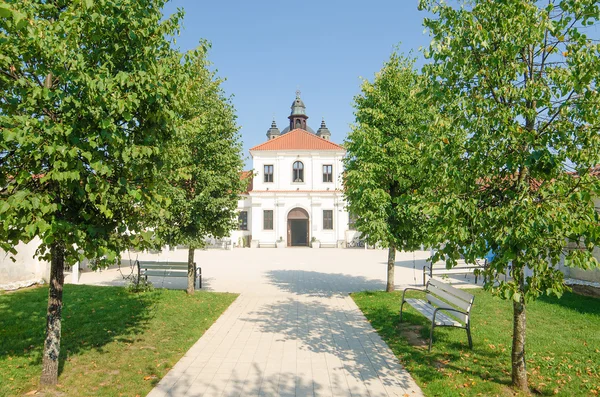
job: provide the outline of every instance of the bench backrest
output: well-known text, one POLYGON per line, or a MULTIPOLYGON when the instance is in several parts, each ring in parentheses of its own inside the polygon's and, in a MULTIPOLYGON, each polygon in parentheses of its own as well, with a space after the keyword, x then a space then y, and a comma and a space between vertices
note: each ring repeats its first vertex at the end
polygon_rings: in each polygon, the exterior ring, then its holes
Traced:
POLYGON ((476 263, 468 263, 463 260, 458 260, 455 266, 448 268, 446 262, 442 262, 440 261, 432 264, 429 266, 437 270, 438 269, 442 269, 451 270, 455 268, 462 269, 471 269, 469 268, 478 269, 483 269, 486 265, 482 262, 477 261, 476 263))
POLYGON ((445 283, 438 281, 434 279, 430 279, 427 285, 427 292, 426 299, 432 304, 438 307, 444 307, 453 306, 458 309, 467 313, 467 315, 455 312, 445 312, 448 314, 459 319, 464 323, 468 322, 471 308, 474 300, 474 296, 464 291, 445 283))
MULTIPOLYGON (((188 262, 167 262, 145 261, 137 261, 140 268, 147 269, 173 270, 188 270, 188 262)), ((196 267, 196 263, 194 263, 194 267, 196 267)))

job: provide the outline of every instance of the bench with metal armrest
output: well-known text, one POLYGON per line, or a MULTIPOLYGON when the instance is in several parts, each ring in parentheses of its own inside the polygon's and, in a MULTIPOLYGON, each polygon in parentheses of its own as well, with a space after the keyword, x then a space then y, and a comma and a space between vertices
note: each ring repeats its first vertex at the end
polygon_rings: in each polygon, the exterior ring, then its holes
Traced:
POLYGON ((403 305, 407 303, 431 321, 431 326, 429 346, 429 352, 431 349, 433 338, 433 332, 435 327, 453 327, 466 329, 469 347, 472 349, 472 342, 470 326, 470 313, 474 300, 474 296, 462 290, 456 288, 450 285, 430 278, 425 289, 409 288, 404 289, 400 311, 400 322, 402 322, 403 305), (414 290, 425 294, 425 299, 404 298, 407 290, 414 290))

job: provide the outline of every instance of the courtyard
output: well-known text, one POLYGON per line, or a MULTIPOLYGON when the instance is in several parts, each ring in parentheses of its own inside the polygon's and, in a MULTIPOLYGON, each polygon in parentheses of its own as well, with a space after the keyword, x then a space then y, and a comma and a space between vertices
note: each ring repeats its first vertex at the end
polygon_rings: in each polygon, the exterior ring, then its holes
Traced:
MULTIPOLYGON (((476 296, 473 313, 474 350, 468 349, 463 330, 436 329, 433 352, 427 353, 428 322, 408 308, 404 325, 399 324, 398 311, 401 293, 385 293, 387 250, 286 248, 272 249, 197 250, 196 261, 202 266, 204 290, 190 297, 184 293, 185 279, 154 277, 150 279, 159 290, 133 295, 118 287, 127 284, 128 267, 81 273, 78 285, 67 285, 65 312, 65 356, 60 376, 60 394, 69 396, 93 393, 97 395, 213 396, 439 396, 514 395, 510 382, 510 302, 503 301, 475 286, 472 279, 461 274, 445 281, 470 289, 476 296)), ((596 395, 600 390, 598 358, 600 315, 597 299, 568 293, 562 299, 544 298, 530 305, 528 317, 531 387, 540 395, 596 395)), ((34 288, 0 296, 0 305, 6 312, 2 350, 9 353, 0 358, 0 367, 7 369, 3 392, 13 395, 36 391, 42 337, 37 331, 44 320, 46 288, 34 288)), ((397 253, 395 272, 396 290, 422 285, 422 270, 429 252, 397 253)), ((131 254, 131 260, 184 261, 188 253, 182 249, 157 253, 131 254)))
MULTIPOLYGON (((339 249, 327 248, 315 249, 299 247, 281 249, 269 248, 254 249, 246 248, 238 248, 231 250, 195 250, 195 263, 202 268, 204 291, 244 293, 263 295, 285 295, 291 293, 295 295, 322 296, 343 295, 356 291, 385 289, 386 277, 387 250, 358 248, 350 249, 339 249)), ((113 268, 96 272, 83 272, 80 276, 79 284, 108 285, 119 286, 128 283, 123 277, 131 274, 132 270, 129 266, 137 260, 158 261, 187 262, 188 250, 179 248, 172 251, 166 250, 157 253, 139 252, 123 253, 121 269, 113 268)), ((416 251, 414 252, 398 252, 396 258, 395 281, 396 287, 422 285, 422 270, 430 251, 416 251)), ((149 277, 156 288, 185 289, 187 281, 183 279, 155 277, 149 277)), ((459 275, 452 283, 468 283, 470 279, 459 275)), ((65 283, 72 283, 71 275, 67 274, 65 283)))
MULTIPOLYGON (((240 293, 239 297, 160 382, 150 396, 251 396, 420 396, 421 391, 385 343, 374 330, 349 295, 353 292, 385 289, 387 250, 286 248, 282 249, 245 249, 196 251, 196 260, 203 270, 203 290, 240 293)), ((422 268, 429 253, 423 250, 411 253, 398 253, 396 260, 396 283, 398 287, 419 285, 422 279, 422 268)), ((122 274, 127 274, 129 268, 125 264, 121 270, 113 269, 82 273, 80 283, 99 285, 121 285, 125 283, 122 274)), ((180 249, 156 254, 140 253, 124 256, 124 262, 135 260, 185 261, 188 251, 180 249)), ((185 288, 185 279, 151 277, 155 287, 185 288)), ((469 281, 460 275, 456 282, 463 283, 469 281)))

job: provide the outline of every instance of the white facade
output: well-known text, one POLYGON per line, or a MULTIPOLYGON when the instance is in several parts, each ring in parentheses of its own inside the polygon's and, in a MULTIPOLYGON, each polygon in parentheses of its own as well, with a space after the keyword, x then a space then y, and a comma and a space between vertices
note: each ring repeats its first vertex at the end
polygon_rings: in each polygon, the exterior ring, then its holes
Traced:
POLYGON ((342 182, 344 149, 329 140, 331 135, 324 122, 316 133, 308 126, 305 107, 297 92, 296 99, 292 102, 289 126, 280 133, 274 121, 267 133, 268 141, 249 150, 253 163, 253 182, 251 187, 238 203, 238 210, 244 220, 240 229, 232 234, 232 241, 238 246, 267 247, 280 246, 309 246, 313 240, 319 241, 321 247, 335 247, 342 246, 354 237, 355 232, 348 230, 349 217, 344 199, 342 182), (296 169, 295 164, 300 165, 301 173, 296 169))
POLYGON ((255 245, 268 245, 282 239, 287 247, 293 244, 290 241, 292 231, 288 223, 288 216, 293 209, 300 208, 308 213, 308 243, 315 237, 323 245, 337 246, 339 242, 345 241, 348 227, 348 216, 343 198, 341 179, 343 151, 299 151, 266 152, 253 152, 254 169, 255 173, 253 187, 246 200, 240 200, 240 211, 248 211, 248 228, 255 245), (293 182, 293 164, 298 161, 303 164, 304 177, 302 182, 293 182), (332 175, 331 182, 323 182, 323 166, 332 166, 332 175), (273 182, 265 182, 265 165, 273 165, 273 182), (265 229, 265 210, 273 212, 273 224, 271 229, 268 221, 265 229), (327 224, 330 218, 332 224, 327 224))
POLYGON ((253 182, 247 192, 237 204, 242 226, 232 236, 233 243, 238 246, 267 247, 310 246, 316 239, 321 247, 338 247, 343 246, 354 238, 357 232, 349 229, 349 218, 344 199, 342 183, 344 148, 330 141, 331 134, 323 120, 319 129, 315 132, 310 128, 305 106, 298 91, 291 107, 288 126, 280 132, 274 120, 267 132, 267 141, 251 149, 253 182), (301 165, 302 175, 300 175, 295 164, 301 165))

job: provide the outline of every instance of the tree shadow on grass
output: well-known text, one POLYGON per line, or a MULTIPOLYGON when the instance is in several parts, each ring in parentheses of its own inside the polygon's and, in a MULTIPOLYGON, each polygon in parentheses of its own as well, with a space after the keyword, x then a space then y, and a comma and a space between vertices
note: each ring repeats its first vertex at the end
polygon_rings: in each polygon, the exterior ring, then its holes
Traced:
POLYGON ((566 309, 582 314, 588 314, 598 316, 600 316, 600 299, 592 297, 576 294, 571 292, 567 292, 560 298, 545 295, 538 298, 538 301, 559 306, 566 309))
MULTIPOLYGON (((152 293, 135 294, 127 292, 124 288, 103 286, 65 285, 63 300, 61 350, 58 374, 62 373, 66 357, 91 350, 102 351, 105 345, 114 341, 132 343, 137 340, 136 336, 144 332, 152 315, 152 293)), ((29 366, 41 365, 45 331, 48 288, 42 287, 29 290, 0 295, 0 360, 15 357, 27 358, 29 366)))

